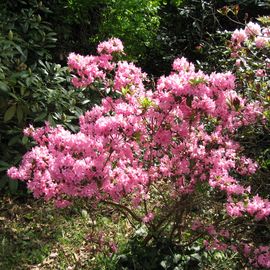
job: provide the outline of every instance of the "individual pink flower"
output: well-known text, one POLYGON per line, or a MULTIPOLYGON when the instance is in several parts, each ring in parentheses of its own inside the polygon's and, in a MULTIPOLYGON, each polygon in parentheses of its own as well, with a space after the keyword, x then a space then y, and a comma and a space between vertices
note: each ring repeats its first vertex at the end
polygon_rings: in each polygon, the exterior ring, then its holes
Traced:
POLYGON ((201 221, 197 220, 195 220, 192 224, 191 228, 194 232, 195 231, 201 228, 202 226, 202 225, 201 221))
POLYGON ((264 69, 257 69, 255 73, 257 77, 264 77, 265 75, 266 74, 264 69))
POLYGON ((123 45, 120 39, 116 38, 112 38, 107 41, 105 41, 99 44, 97 48, 97 52, 100 54, 107 54, 118 53, 122 53, 123 51, 123 45))
POLYGON ((152 221, 154 218, 154 214, 150 212, 151 213, 149 213, 145 216, 144 216, 142 220, 144 223, 148 223, 152 221))
POLYGON ((238 30, 240 29, 236 29, 233 33, 231 39, 234 42, 240 44, 246 41, 248 37, 246 31, 245 31, 242 29, 238 30))
POLYGON ((188 62, 186 58, 182 57, 183 58, 179 58, 175 59, 172 66, 173 66, 173 70, 180 72, 181 71, 194 71, 195 68, 193 64, 188 62))
POLYGON ((257 36, 261 34, 261 28, 259 24, 251 22, 249 22, 246 26, 244 32, 245 30, 245 33, 249 36, 257 36))
POLYGON ((236 59, 235 64, 237 67, 240 67, 242 62, 240 59, 236 59))
POLYGON ((255 43, 256 47, 260 49, 265 47, 269 41, 269 38, 261 36, 257 36, 255 39, 255 43))
POLYGON ((270 27, 265 27, 264 29, 263 27, 262 33, 264 37, 270 37, 270 27))
POLYGON ((110 249, 112 253, 116 253, 118 250, 117 244, 113 242, 110 242, 109 245, 110 249))

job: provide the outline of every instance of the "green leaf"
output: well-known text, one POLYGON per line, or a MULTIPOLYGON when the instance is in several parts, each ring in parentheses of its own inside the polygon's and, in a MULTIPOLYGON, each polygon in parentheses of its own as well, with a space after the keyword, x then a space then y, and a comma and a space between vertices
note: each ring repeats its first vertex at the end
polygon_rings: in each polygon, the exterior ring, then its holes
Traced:
POLYGON ((11 146, 15 144, 20 142, 20 137, 22 136, 18 135, 13 137, 9 140, 8 145, 9 146, 11 146))
POLYGON ((29 138, 27 136, 23 136, 22 140, 22 144, 25 145, 29 142, 29 138))
POLYGON ((196 86, 200 84, 207 83, 207 82, 204 78, 200 77, 197 77, 190 79, 189 82, 192 86, 196 86))
POLYGON ((14 36, 12 30, 10 30, 8 34, 8 39, 12 41, 14 36))
POLYGON ((133 132, 133 136, 138 143, 140 142, 141 138, 141 133, 139 131, 134 133, 133 132))
POLYGON ((84 105, 92 101, 88 99, 85 100, 80 103, 83 105, 84 105))
POLYGON ((42 113, 34 119, 34 122, 42 121, 46 118, 47 114, 47 112, 44 112, 42 113))
POLYGON ((7 122, 13 118, 16 112, 16 105, 17 104, 13 105, 10 107, 8 109, 5 113, 4 118, 4 122, 7 122))
POLYGON ((8 169, 11 165, 4 161, 0 160, 0 171, 4 171, 8 169))
POLYGON ((26 86, 29 87, 32 83, 33 80, 32 77, 30 77, 26 78, 26 79, 25 83, 26 81, 26 86))
POLYGON ((20 46, 16 45, 15 46, 15 47, 20 54, 25 57, 26 57, 22 50, 20 46))
POLYGON ((25 96, 24 95, 26 88, 23 86, 21 86, 20 91, 21 96, 25 96))
POLYGON ((0 91, 5 92, 3 93, 8 93, 9 91, 9 86, 5 83, 1 81, 0 82, 0 91))
POLYGON ((145 98, 140 99, 140 103, 143 109, 148 109, 152 104, 153 106, 153 102, 149 99, 147 97, 143 97, 145 98))
POLYGON ((195 254, 191 254, 191 258, 192 258, 198 261, 201 261, 201 256, 197 253, 193 253, 195 254))
POLYGON ((173 259, 173 261, 176 265, 181 259, 183 257, 179 254, 174 254, 173 259))
POLYGON ((66 123, 65 124, 71 131, 76 132, 76 129, 72 124, 66 123))
POLYGON ((16 100, 18 100, 17 96, 11 92, 7 93, 16 100))
POLYGON ((171 266, 170 262, 166 261, 167 260, 163 260, 160 264, 161 265, 163 269, 169 269, 170 265, 171 266))
POLYGON ((22 108, 22 106, 20 105, 18 105, 17 110, 17 118, 19 123, 21 123, 23 119, 23 113, 24 115, 22 108))
POLYGON ((11 193, 15 193, 18 189, 18 181, 16 180, 10 180, 9 183, 9 188, 11 192, 11 193))
POLYGON ((4 188, 9 180, 9 178, 5 175, 1 178, 0 179, 0 190, 4 188))
POLYGON ((84 219, 88 219, 89 218, 89 214, 88 213, 84 208, 81 212, 82 216, 84 219))
POLYGON ((48 119, 48 120, 51 126, 55 127, 56 125, 56 124, 51 114, 50 116, 49 114, 48 119))

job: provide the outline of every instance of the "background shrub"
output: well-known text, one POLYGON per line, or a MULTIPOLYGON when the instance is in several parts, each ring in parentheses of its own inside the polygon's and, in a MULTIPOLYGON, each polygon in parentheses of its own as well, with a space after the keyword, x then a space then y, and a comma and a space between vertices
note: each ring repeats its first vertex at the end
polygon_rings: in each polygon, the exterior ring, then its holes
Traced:
POLYGON ((52 12, 40 2, 32 0, 27 2, 23 1, 9 1, 5 4, 0 4, 1 11, 0 48, 1 52, 0 57, 0 124, 1 128, 0 133, 0 188, 5 187, 7 182, 9 183, 10 190, 16 192, 18 183, 15 181, 9 181, 6 175, 6 170, 11 164, 15 164, 19 161, 30 145, 27 138, 22 136, 22 129, 31 124, 38 126, 48 121, 53 125, 61 123, 69 129, 75 131, 77 124, 77 119, 80 114, 89 107, 91 102, 95 102, 95 96, 88 91, 74 89, 69 82, 71 77, 67 68, 55 63, 47 62, 53 60, 53 50, 55 50, 57 39, 57 35, 52 29, 52 24, 42 19, 52 12))

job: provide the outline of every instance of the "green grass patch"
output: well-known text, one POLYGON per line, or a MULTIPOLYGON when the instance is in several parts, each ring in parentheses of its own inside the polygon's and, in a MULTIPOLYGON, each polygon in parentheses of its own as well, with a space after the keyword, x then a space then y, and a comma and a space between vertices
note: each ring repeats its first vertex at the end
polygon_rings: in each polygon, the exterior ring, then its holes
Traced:
POLYGON ((111 256, 110 243, 116 241, 117 243, 126 241, 129 228, 128 223, 122 219, 120 215, 110 209, 99 209, 98 213, 95 209, 88 208, 86 203, 66 209, 57 209, 52 205, 30 198, 23 201, 6 197, 1 199, 0 204, 0 269, 6 270, 13 269, 102 269, 101 263, 105 264, 106 260, 111 263, 111 256))

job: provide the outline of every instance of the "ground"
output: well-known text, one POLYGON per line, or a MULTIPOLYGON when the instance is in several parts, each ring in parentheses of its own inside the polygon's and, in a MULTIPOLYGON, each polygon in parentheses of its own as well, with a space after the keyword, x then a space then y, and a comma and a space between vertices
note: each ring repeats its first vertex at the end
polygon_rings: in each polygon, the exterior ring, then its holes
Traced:
POLYGON ((41 200, 35 200, 32 198, 19 198, 3 197, 0 202, 0 270, 31 269, 35 270, 40 269, 44 270, 51 269, 96 269, 106 268, 106 260, 109 265, 112 254, 112 245, 113 241, 122 242, 126 239, 130 229, 129 225, 119 214, 108 208, 97 211, 84 202, 72 207, 68 209, 57 209, 51 204, 45 203, 41 200))

